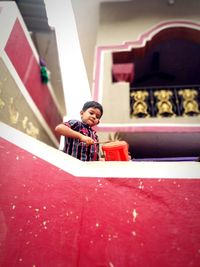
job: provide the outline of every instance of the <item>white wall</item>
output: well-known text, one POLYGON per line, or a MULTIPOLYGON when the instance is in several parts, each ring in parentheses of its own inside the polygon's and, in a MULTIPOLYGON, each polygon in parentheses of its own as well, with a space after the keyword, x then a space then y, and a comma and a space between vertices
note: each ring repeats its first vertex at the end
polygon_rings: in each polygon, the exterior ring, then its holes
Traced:
POLYGON ((70 0, 60 0, 56 1, 46 0, 47 11, 49 20, 49 22, 55 29, 58 45, 58 51, 60 63, 62 80, 66 106, 67 112, 67 118, 76 118, 80 118, 80 111, 83 105, 83 103, 91 99, 91 94, 86 71, 80 47, 78 35, 72 5, 70 0))

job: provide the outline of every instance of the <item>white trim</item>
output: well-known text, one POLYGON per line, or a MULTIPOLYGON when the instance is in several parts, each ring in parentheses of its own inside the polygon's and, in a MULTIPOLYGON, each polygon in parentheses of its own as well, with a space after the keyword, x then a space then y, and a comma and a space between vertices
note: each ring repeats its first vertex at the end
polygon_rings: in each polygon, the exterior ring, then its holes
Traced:
POLYGON ((120 161, 112 162, 104 162, 100 161, 96 162, 83 162, 76 159, 70 156, 31 137, 5 124, 0 122, 0 137, 14 144, 32 154, 37 157, 42 159, 72 175, 80 177, 103 178, 139 178, 174 179, 200 179, 200 163, 198 162, 126 162, 118 162, 120 161))
POLYGON ((200 130, 200 118, 198 118, 199 120, 199 122, 193 123, 191 119, 191 121, 187 123, 183 122, 183 123, 175 121, 174 123, 162 123, 164 122, 156 123, 151 123, 153 122, 146 123, 148 122, 142 123, 135 123, 135 121, 133 126, 133 123, 102 123, 98 126, 96 127, 104 128, 111 127, 127 128, 131 127, 131 128, 135 127, 133 128, 143 127, 147 128, 152 127, 163 127, 168 128, 166 127, 183 128, 188 127, 192 129, 199 128, 200 130))
POLYGON ((16 19, 16 3, 14 2, 0 2, 0 7, 2 7, 2 9, 0 15, 1 34, 0 43, 0 55, 4 49, 11 32, 13 28, 14 23, 16 19), (9 10, 9 17, 8 14, 8 8, 9 10))
POLYGON ((33 51, 34 55, 36 58, 37 62, 39 62, 39 57, 36 49, 34 45, 29 32, 21 14, 19 11, 19 10, 16 3, 11 1, 4 1, 0 2, 0 7, 2 7, 2 11, 0 14, 0 25, 5 25, 5 27, 1 27, 1 34, 0 47, 2 50, 3 51, 10 35, 13 28, 16 20, 18 19, 22 28, 31 48, 33 51))

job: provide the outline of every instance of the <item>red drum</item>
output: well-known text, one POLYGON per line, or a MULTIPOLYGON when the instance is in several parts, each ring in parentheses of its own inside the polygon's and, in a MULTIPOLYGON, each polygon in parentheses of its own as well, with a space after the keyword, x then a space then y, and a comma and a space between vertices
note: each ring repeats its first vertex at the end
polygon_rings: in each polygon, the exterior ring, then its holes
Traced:
POLYGON ((128 161, 129 159, 128 150, 128 146, 127 142, 123 141, 115 141, 102 145, 102 148, 105 158, 106 161, 128 161))

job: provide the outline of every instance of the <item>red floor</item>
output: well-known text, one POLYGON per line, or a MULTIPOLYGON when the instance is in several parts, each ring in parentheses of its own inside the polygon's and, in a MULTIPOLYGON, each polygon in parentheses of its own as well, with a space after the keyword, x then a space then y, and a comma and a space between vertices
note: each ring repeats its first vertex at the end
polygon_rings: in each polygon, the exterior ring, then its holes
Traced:
POLYGON ((0 178, 0 267, 7 267, 21 266, 26 267, 130 267, 173 267, 200 266, 200 179, 163 179, 93 178, 76 178, 65 172, 4 140, 0 138, 1 163, 0 178))

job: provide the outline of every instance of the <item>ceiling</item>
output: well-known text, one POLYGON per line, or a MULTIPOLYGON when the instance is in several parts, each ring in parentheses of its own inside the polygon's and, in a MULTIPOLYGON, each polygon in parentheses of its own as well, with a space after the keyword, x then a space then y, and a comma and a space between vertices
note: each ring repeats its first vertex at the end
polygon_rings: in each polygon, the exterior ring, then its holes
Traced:
POLYGON ((27 27, 30 32, 39 31, 50 31, 51 29, 48 24, 48 20, 44 0, 17 0, 12 2, 16 2, 17 5, 24 20, 27 27))

